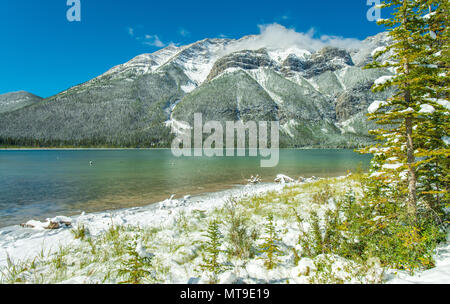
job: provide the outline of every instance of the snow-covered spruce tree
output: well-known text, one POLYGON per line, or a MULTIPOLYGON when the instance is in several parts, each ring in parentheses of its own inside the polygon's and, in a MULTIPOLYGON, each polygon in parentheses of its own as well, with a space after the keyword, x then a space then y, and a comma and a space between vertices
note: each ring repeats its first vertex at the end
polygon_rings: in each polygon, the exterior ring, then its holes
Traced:
POLYGON ((385 101, 375 101, 369 108, 369 119, 374 120, 380 125, 385 126, 370 132, 376 136, 381 143, 363 150, 374 154, 372 177, 377 178, 382 195, 402 194, 406 196, 408 217, 411 222, 416 222, 417 216, 417 174, 418 140, 416 136, 418 125, 429 119, 420 113, 426 104, 424 97, 430 95, 431 89, 424 84, 431 67, 423 64, 427 44, 424 35, 424 31, 427 27, 424 17, 428 12, 423 5, 424 1, 412 0, 392 0, 384 2, 380 7, 393 9, 392 17, 388 19, 381 19, 377 23, 386 27, 393 42, 382 50, 378 50, 374 55, 375 61, 367 68, 389 68, 394 72, 394 76, 386 76, 376 80, 373 91, 381 91, 394 86, 396 91, 393 96, 385 101), (383 54, 387 55, 388 59, 382 62, 376 61, 383 54))
POLYGON ((449 117, 450 104, 449 100, 449 80, 448 76, 450 59, 449 52, 449 0, 430 0, 422 2, 422 10, 429 12, 422 17, 423 26, 422 31, 422 37, 425 47, 422 54, 417 61, 424 70, 424 75, 422 79, 422 84, 428 91, 424 98, 420 111, 421 119, 416 131, 418 153, 416 155, 419 159, 417 164, 418 182, 418 195, 428 206, 438 218, 442 216, 442 209, 449 200, 449 161, 450 151, 446 141, 448 137, 450 124, 449 117))

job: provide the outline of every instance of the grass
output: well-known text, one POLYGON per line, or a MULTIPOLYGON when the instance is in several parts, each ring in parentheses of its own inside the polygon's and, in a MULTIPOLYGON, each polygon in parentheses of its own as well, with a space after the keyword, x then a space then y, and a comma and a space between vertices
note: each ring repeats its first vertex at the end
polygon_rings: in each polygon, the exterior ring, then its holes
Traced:
POLYGON ((298 270, 298 277, 285 277, 283 281, 301 280, 312 283, 381 282, 380 260, 373 256, 357 258, 360 248, 356 246, 346 237, 350 230, 359 228, 335 217, 341 212, 348 212, 354 218, 363 209, 344 209, 344 201, 358 202, 362 199, 362 188, 361 175, 355 174, 344 178, 331 178, 303 184, 286 185, 282 191, 272 191, 248 197, 231 199, 225 204, 210 210, 195 209, 178 212, 174 217, 173 226, 122 226, 111 223, 105 231, 95 236, 90 235, 88 227, 81 224, 72 230, 73 238, 83 241, 60 248, 52 253, 41 252, 34 260, 12 261, 8 256, 8 265, 0 270, 0 283, 50 283, 61 282, 74 277, 86 276, 96 283, 167 283, 179 280, 181 276, 188 278, 203 275, 196 271, 203 264, 206 251, 213 254, 209 266, 225 265, 228 270, 244 273, 246 265, 257 262, 262 256, 257 249, 273 247, 269 250, 277 255, 267 264, 268 268, 287 267, 293 268, 310 260, 314 264, 298 270), (211 248, 205 233, 212 218, 220 219, 221 223, 216 227, 224 237, 211 248), (155 255, 150 264, 138 258, 133 243, 139 239, 145 247, 155 255), (293 256, 289 263, 284 259, 293 256), (267 221, 268 215, 272 215, 271 220, 267 221), (338 211, 332 211, 333 204, 338 211))
POLYGON ((84 224, 77 224, 79 225, 75 228, 71 230, 72 234, 73 234, 75 239, 79 239, 83 241, 84 240, 89 236, 89 231, 84 224))
POLYGON ((1 278, 0 282, 5 283, 24 283, 25 281, 24 277, 24 273, 30 269, 31 269, 31 265, 29 263, 23 262, 17 262, 15 263, 10 257, 8 253, 7 255, 7 267, 0 271, 1 277, 1 278))

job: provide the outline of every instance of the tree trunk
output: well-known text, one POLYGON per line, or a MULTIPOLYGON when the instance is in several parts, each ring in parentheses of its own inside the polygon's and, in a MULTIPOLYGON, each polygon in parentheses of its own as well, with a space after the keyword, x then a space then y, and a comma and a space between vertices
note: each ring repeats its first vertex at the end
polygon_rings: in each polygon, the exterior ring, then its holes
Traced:
POLYGON ((413 118, 408 116, 405 120, 406 129, 407 145, 406 144, 407 152, 408 179, 409 186, 408 184, 408 213, 410 216, 412 221, 414 222, 416 221, 417 207, 416 205, 417 203, 416 184, 417 180, 416 181, 415 163, 414 148, 412 136, 413 126, 413 118))
MULTIPOLYGON (((417 210, 417 200, 416 185, 417 181, 415 169, 415 160, 413 139, 412 135, 413 131, 413 117, 409 115, 405 118, 406 138, 407 161, 408 171, 408 196, 407 211, 409 215, 412 222, 416 222, 417 210)), ((411 105, 411 94, 408 88, 405 88, 405 92, 404 96, 406 105, 411 105)), ((407 76, 409 73, 409 63, 407 58, 404 64, 404 72, 407 76)))
MULTIPOLYGON (((438 210, 440 206, 440 193, 439 195, 440 189, 440 179, 438 179, 438 181, 436 183, 436 192, 437 190, 436 197, 435 210, 438 210)), ((436 158, 436 160, 435 165, 438 170, 439 168, 439 164, 437 160, 439 158, 436 158)))

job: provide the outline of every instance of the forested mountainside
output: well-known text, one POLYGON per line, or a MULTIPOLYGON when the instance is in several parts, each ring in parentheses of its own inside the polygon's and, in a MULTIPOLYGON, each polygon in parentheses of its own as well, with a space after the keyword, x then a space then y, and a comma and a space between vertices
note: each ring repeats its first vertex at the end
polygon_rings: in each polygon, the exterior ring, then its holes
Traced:
POLYGON ((342 49, 326 47, 316 51, 295 48, 281 49, 272 48, 242 49, 241 45, 248 45, 255 36, 247 36, 239 40, 221 39, 207 39, 185 46, 170 46, 154 53, 139 55, 127 63, 114 67, 103 75, 51 97, 43 99, 25 92, 0 95, 0 146, 77 146, 146 147, 169 147, 173 137, 170 129, 177 127, 179 121, 191 122, 195 113, 203 113, 204 120, 233 121, 261 120, 280 121, 281 128, 280 141, 282 147, 353 147, 362 146, 373 142, 367 131, 374 126, 366 118, 367 108, 375 100, 384 100, 392 92, 374 93, 370 90, 375 81, 383 76, 392 75, 387 69, 368 70, 362 69, 372 58, 373 52, 389 43, 386 32, 363 40, 359 49, 342 49))

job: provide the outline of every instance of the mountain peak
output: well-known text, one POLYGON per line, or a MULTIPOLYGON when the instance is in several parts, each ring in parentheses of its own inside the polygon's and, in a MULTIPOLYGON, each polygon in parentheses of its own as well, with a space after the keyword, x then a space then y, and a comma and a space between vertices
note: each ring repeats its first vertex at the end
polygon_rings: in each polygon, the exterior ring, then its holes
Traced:
POLYGON ((142 54, 121 65, 116 66, 94 79, 47 99, 45 103, 37 103, 41 98, 26 98, 29 93, 18 92, 0 96, 0 100, 28 101, 13 103, 20 106, 6 108, 0 101, 0 139, 11 139, 15 144, 58 143, 80 145, 147 146, 170 147, 171 135, 168 126, 190 121, 192 113, 203 113, 205 118, 224 119, 280 121, 282 131, 280 135, 282 145, 288 147, 314 146, 333 147, 356 146, 371 141, 367 135, 368 123, 365 116, 368 105, 374 101, 390 97, 371 92, 370 88, 379 77, 389 74, 387 70, 363 70, 361 65, 371 60, 373 50, 387 43, 388 35, 380 34, 362 41, 359 48, 352 50, 333 47, 320 47, 325 43, 317 43, 316 48, 309 50, 301 48, 302 44, 280 43, 255 36, 247 36, 238 40, 218 38, 208 38, 183 46, 170 45, 153 53, 142 54))
POLYGON ((43 99, 42 98, 31 93, 24 91, 18 91, 16 92, 12 92, 0 95, 0 113, 11 112, 32 104, 39 102, 43 99))

